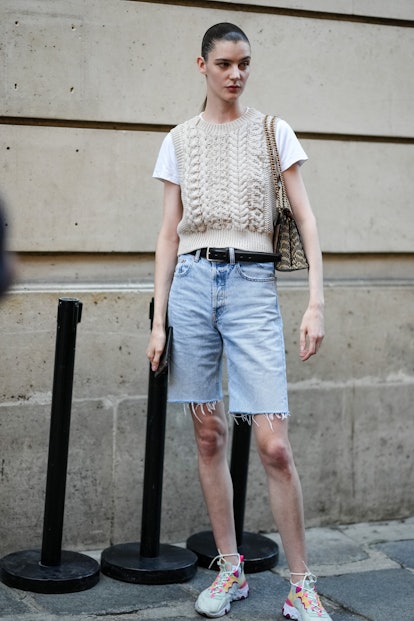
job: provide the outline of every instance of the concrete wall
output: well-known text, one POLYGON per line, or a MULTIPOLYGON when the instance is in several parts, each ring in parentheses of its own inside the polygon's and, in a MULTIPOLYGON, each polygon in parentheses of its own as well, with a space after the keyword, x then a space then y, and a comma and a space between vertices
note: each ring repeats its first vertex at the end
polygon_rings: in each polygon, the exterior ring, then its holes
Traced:
MULTIPOLYGON (((38 544, 41 536, 56 323, 57 300, 62 296, 78 296, 84 307, 78 330, 64 543, 80 547, 139 539, 148 373, 144 352, 149 330, 148 305, 152 294, 153 252, 161 215, 161 185, 150 178, 162 138, 169 127, 195 114, 203 100, 204 86, 194 64, 203 32, 216 21, 234 21, 247 31, 253 47, 253 70, 245 97, 245 103, 284 117, 295 129, 311 159, 302 170, 319 223, 326 268, 327 337, 319 357, 303 366, 297 358, 298 325, 307 299, 303 273, 280 277, 281 305, 284 313, 292 411, 291 435, 304 488, 308 524, 403 517, 414 513, 412 457, 414 377, 413 282, 414 217, 411 209, 414 129, 410 103, 414 95, 414 9, 410 0, 348 3, 323 0, 239 2, 223 3, 223 10, 206 2, 185 4, 105 0, 3 0, 0 9, 0 122, 1 126, 0 191, 8 200, 9 246, 19 254, 18 280, 0 308, 0 554, 38 544)), ((163 540, 176 541, 208 526, 197 481, 191 421, 177 406, 168 408, 162 530, 163 540)), ((245 527, 252 531, 273 529, 264 477, 252 446, 245 527)))

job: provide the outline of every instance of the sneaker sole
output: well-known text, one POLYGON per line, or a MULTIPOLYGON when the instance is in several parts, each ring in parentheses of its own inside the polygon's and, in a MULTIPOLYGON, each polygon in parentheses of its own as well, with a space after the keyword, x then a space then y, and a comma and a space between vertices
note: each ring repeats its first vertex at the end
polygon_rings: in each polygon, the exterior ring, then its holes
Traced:
POLYGON ((196 601, 195 608, 196 612, 205 617, 210 618, 219 618, 226 615, 230 611, 231 607, 231 603, 234 601, 238 601, 247 598, 249 594, 249 587, 247 584, 245 587, 241 588, 236 592, 232 598, 231 602, 226 605, 224 609, 215 613, 209 613, 199 609, 196 601))
POLYGON ((285 603, 282 610, 282 613, 284 617, 293 621, 300 621, 299 614, 297 610, 293 607, 285 603))

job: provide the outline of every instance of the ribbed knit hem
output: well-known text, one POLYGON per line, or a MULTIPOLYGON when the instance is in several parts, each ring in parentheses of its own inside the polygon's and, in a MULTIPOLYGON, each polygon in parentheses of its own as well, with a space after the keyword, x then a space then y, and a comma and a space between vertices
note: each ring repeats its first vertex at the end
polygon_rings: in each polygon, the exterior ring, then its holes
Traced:
POLYGON ((186 234, 184 238, 180 240, 178 254, 186 254, 195 250, 208 247, 225 248, 229 247, 241 250, 256 252, 264 252, 269 253, 273 252, 272 234, 267 236, 259 233, 246 231, 216 230, 210 230, 203 233, 186 234))

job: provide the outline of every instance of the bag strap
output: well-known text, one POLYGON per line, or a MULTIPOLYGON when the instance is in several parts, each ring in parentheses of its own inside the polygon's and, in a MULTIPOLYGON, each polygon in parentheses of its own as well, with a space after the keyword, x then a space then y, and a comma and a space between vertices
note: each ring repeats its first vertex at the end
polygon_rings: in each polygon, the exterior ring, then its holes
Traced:
POLYGON ((279 177, 276 165, 274 154, 275 149, 274 144, 276 143, 274 129, 275 121, 274 117, 270 117, 268 114, 264 118, 264 128, 266 140, 267 147, 273 180, 275 188, 276 194, 278 193, 279 185, 279 177), (269 120, 270 122, 270 128, 269 125, 269 120))
POLYGON ((275 125, 278 119, 274 116, 266 115, 264 118, 264 127, 268 152, 269 156, 273 180, 277 198, 279 195, 279 188, 282 190, 283 201, 278 201, 278 210, 280 214, 284 208, 287 208, 291 211, 290 203, 288 199, 280 162, 279 154, 276 141, 275 125))

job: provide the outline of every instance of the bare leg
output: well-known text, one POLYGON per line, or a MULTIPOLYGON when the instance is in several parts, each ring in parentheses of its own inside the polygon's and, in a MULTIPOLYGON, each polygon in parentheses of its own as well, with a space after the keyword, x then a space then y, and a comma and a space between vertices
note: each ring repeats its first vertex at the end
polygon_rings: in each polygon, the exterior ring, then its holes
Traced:
POLYGON ((306 555, 302 491, 291 448, 288 438, 288 425, 287 420, 280 420, 275 417, 272 423, 273 431, 264 414, 255 417, 257 424, 253 425, 260 457, 267 474, 270 502, 277 529, 281 537, 290 572, 296 574, 305 574, 307 560, 306 555))
MULTIPOLYGON (((237 546, 234 523, 233 502, 233 488, 227 459, 228 423, 222 402, 217 402, 213 411, 208 411, 207 406, 202 404, 192 406, 195 437, 198 449, 198 458, 199 476, 203 493, 208 511, 216 545, 223 555, 237 554, 237 546)), ((235 563, 238 557, 234 556, 235 563)), ((231 557, 226 560, 232 561, 231 557)))

